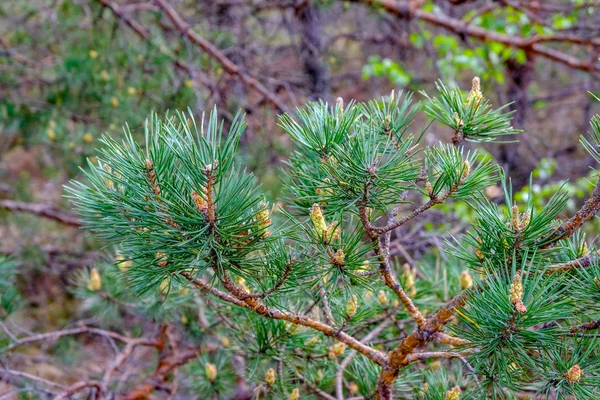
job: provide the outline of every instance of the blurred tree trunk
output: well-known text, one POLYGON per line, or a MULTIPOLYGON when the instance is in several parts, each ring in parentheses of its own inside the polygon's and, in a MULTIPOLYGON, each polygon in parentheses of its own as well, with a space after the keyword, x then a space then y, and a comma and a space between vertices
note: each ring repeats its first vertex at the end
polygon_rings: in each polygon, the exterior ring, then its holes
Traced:
MULTIPOLYGON (((508 59, 505 63, 507 89, 506 90, 507 100, 512 103, 508 108, 512 111, 516 111, 513 115, 513 126, 518 129, 524 129, 529 106, 527 90, 530 83, 531 83, 534 71, 534 60, 532 56, 528 56, 525 63, 521 63, 512 58, 508 59)), ((533 165, 529 166, 523 165, 525 161, 533 161, 519 156, 519 150, 520 146, 515 147, 515 144, 504 144, 500 146, 499 162, 511 175, 513 182, 518 186, 526 184, 528 179, 529 171, 533 165)), ((520 141, 525 142, 529 140, 526 133, 522 133, 519 138, 520 141)))
POLYGON ((300 55, 303 65, 304 70, 309 82, 309 98, 328 100, 329 96, 329 83, 326 68, 322 63, 320 58, 322 49, 322 40, 323 32, 321 28, 319 11, 317 7, 311 3, 305 3, 295 9, 296 18, 299 23, 300 47, 300 55))

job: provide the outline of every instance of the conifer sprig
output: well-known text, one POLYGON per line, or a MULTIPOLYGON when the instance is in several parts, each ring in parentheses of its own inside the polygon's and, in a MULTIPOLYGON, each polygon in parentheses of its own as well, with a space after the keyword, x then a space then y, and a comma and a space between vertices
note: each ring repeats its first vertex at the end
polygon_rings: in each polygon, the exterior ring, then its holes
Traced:
MULTIPOLYGON (((190 336, 202 341, 214 321, 225 321, 227 336, 220 340, 223 352, 203 355, 187 366, 203 393, 221 393, 236 376, 231 372, 232 342, 244 351, 251 379, 260 395, 299 398, 303 392, 319 393, 323 397, 376 396, 388 400, 394 393, 415 393, 430 399, 509 398, 530 385, 541 393, 553 392, 586 397, 598 391, 597 339, 587 332, 599 329, 600 270, 596 251, 577 230, 600 209, 599 187, 578 213, 561 223, 568 197, 561 189, 538 211, 531 200, 517 205, 502 171, 489 160, 461 147, 462 140, 485 142, 516 133, 504 108, 492 109, 476 79, 469 95, 439 84, 440 97, 423 105, 428 116, 455 129, 451 144, 421 146, 409 130, 420 105, 412 103, 411 95, 393 94, 367 104, 311 103, 295 116, 281 116, 281 125, 297 146, 286 167, 286 202, 279 211, 268 204, 254 176, 239 166, 235 156, 244 125, 242 116, 234 117, 227 134, 214 109, 199 125, 190 114, 152 115, 146 126, 145 147, 139 146, 127 129, 122 142, 106 136, 97 162, 84 171, 86 182, 75 182, 67 190, 87 226, 119 249, 115 260, 89 268, 76 276, 76 295, 89 300, 90 310, 105 310, 106 319, 133 305, 158 320, 182 324, 190 336), (447 252, 450 257, 441 278, 439 266, 398 264, 390 249, 393 230, 416 219, 445 201, 465 200, 476 216, 468 232, 456 237, 447 252), (492 203, 483 192, 501 180, 505 205, 492 203), (418 374, 422 363, 439 363, 441 374, 418 374), (418 391, 425 379, 431 387, 418 391)), ((600 124, 595 118, 589 140, 582 139, 583 146, 598 160, 600 124)))

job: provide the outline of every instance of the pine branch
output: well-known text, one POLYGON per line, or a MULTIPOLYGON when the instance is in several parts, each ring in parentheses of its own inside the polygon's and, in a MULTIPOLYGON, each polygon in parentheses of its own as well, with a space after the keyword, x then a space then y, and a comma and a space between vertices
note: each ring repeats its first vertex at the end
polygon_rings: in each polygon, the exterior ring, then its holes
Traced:
POLYGON ((326 335, 346 344, 351 348, 364 355, 379 365, 386 365, 387 361, 386 355, 362 343, 353 337, 331 326, 312 319, 304 314, 281 311, 265 305, 256 299, 250 299, 242 300, 229 293, 223 292, 206 283, 201 278, 196 278, 188 272, 182 272, 180 275, 184 277, 200 290, 210 293, 224 301, 252 311, 265 317, 282 320, 307 327, 321 332, 326 335))
POLYGON ((541 240, 544 244, 544 247, 549 247, 561 240, 571 236, 586 222, 595 216, 600 210, 600 179, 594 188, 591 196, 585 203, 580 210, 577 211, 571 218, 566 221, 549 237, 541 240))
POLYGON ((576 259, 563 263, 552 264, 545 270, 545 274, 551 274, 557 272, 561 272, 568 271, 579 268, 587 268, 591 266, 596 264, 600 255, 600 250, 586 255, 576 259))
POLYGON ((463 358, 466 356, 470 355, 479 351, 479 349, 470 349, 459 352, 448 352, 446 351, 430 352, 414 353, 407 356, 407 361, 412 362, 425 360, 432 359, 440 359, 463 358))

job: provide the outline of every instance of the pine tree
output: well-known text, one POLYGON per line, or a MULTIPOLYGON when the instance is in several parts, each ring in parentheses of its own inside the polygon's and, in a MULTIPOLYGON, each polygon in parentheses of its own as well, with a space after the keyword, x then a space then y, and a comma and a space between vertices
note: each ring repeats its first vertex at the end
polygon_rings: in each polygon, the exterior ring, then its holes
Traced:
MULTIPOLYGON (((124 304, 132 305, 159 322, 184 326, 184 342, 213 343, 216 325, 218 351, 191 357, 184 368, 199 398, 233 395, 236 385, 235 357, 240 354, 246 362, 243 374, 258 398, 328 398, 514 399, 519 395, 587 399, 600 398, 600 356, 597 336, 588 332, 600 329, 600 268, 595 250, 580 230, 600 209, 600 183, 584 206, 568 219, 561 220, 569 197, 563 192, 556 193, 542 210, 536 210, 531 199, 527 204, 516 204, 509 181, 489 157, 465 148, 465 142, 486 143, 509 139, 515 135, 506 106, 497 109, 483 96, 477 77, 469 93, 439 83, 437 96, 415 104, 411 94, 396 93, 364 104, 315 102, 280 118, 280 125, 296 145, 284 169, 286 191, 281 204, 269 205, 254 176, 240 165, 235 155, 245 126, 243 115, 236 115, 226 134, 215 109, 197 124, 191 114, 152 115, 145 127, 145 146, 139 146, 128 131, 121 142, 105 135, 97 162, 85 170, 85 180, 73 182, 67 189, 87 227, 119 250, 114 262, 81 273, 78 296, 96 299, 95 307, 114 320, 117 308, 124 304), (465 200, 476 215, 471 228, 446 243, 445 281, 425 265, 403 265, 390 255, 391 231, 420 219, 439 204, 465 200), (410 133, 416 113, 421 112, 454 132, 447 142, 429 146, 419 142, 429 125, 415 135, 410 133), (498 183, 503 188, 504 200, 499 205, 486 198, 485 189, 498 183)), ((600 163, 600 120, 595 116, 589 138, 581 138, 584 148, 600 163)))

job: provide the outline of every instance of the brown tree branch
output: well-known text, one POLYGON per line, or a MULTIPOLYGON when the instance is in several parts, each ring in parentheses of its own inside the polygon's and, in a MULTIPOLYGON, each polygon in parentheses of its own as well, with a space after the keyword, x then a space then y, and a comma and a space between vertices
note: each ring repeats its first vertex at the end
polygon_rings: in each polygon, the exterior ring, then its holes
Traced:
POLYGON ((468 24, 458 19, 436 13, 431 13, 418 8, 409 6, 408 3, 402 3, 395 0, 348 0, 382 8, 391 14, 403 19, 418 19, 448 30, 456 34, 463 35, 486 42, 497 42, 513 48, 521 49, 529 53, 541 56, 567 66, 567 67, 588 72, 595 72, 600 71, 600 63, 593 61, 585 61, 577 58, 555 49, 544 46, 540 42, 556 41, 587 45, 596 47, 600 45, 595 41, 571 35, 556 35, 536 36, 526 38, 498 33, 468 24))
POLYGON ((387 365, 387 358, 385 354, 371 347, 364 344, 355 338, 329 325, 313 319, 305 315, 295 312, 281 311, 265 305, 257 299, 250 299, 242 300, 229 293, 221 291, 200 279, 195 277, 189 272, 182 272, 181 275, 202 291, 210 293, 224 301, 251 310, 264 317, 282 320, 307 327, 321 332, 327 336, 332 337, 364 355, 379 365, 387 365))
POLYGON ((192 42, 220 64, 226 72, 239 78, 246 86, 262 95, 270 103, 282 112, 288 112, 288 108, 279 97, 278 95, 272 92, 256 79, 243 70, 240 66, 232 62, 222 51, 195 32, 191 26, 187 23, 167 1, 163 0, 154 0, 155 4, 162 10, 182 36, 186 37, 192 42))
POLYGON ((26 212, 56 221, 66 225, 81 227, 83 223, 75 216, 61 211, 50 204, 29 203, 9 200, 0 200, 0 208, 16 212, 26 212))

